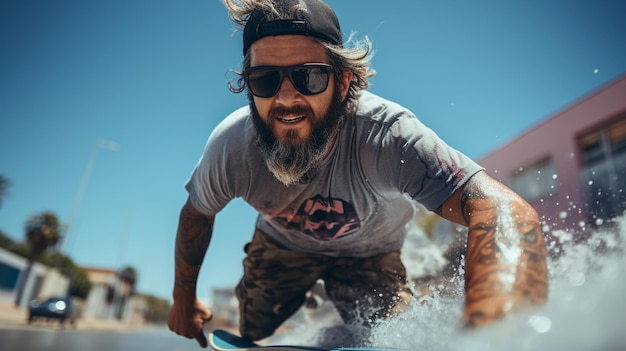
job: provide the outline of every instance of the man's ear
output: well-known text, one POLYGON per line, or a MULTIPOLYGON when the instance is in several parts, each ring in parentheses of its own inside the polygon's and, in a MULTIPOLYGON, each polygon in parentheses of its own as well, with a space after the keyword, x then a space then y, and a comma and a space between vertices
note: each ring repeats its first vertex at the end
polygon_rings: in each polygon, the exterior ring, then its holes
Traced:
POLYGON ((348 93, 353 76, 353 72, 351 71, 343 71, 340 78, 341 80, 340 85, 342 101, 344 101, 345 100, 348 93))

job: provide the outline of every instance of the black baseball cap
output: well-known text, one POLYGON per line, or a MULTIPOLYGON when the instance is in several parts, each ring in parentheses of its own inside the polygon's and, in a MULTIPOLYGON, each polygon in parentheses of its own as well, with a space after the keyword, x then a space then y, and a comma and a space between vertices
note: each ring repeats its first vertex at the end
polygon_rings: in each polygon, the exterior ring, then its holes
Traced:
POLYGON ((268 14, 260 9, 254 10, 250 15, 244 28, 243 39, 243 55, 245 56, 251 45, 256 41, 264 37, 269 36, 287 35, 292 34, 310 36, 318 38, 335 45, 342 46, 342 36, 339 23, 335 13, 327 4, 320 0, 277 0, 274 2, 280 2, 282 6, 288 7, 303 3, 309 11, 300 11, 291 19, 275 20, 267 21, 268 14))

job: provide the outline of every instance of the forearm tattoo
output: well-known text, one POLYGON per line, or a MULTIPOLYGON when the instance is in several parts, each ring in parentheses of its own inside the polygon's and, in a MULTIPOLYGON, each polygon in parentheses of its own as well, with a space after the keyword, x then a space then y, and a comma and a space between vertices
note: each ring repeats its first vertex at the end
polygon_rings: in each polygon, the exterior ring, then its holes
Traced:
POLYGON ((466 317, 471 324, 478 324, 498 318, 509 310, 528 305, 536 305, 546 300, 548 291, 548 277, 546 263, 546 250, 538 219, 531 207, 513 194, 497 194, 491 194, 470 181, 462 192, 460 205, 469 228, 466 258, 466 317))
POLYGON ((195 287, 196 280, 202 263, 211 239, 214 221, 214 217, 205 216, 195 211, 187 203, 181 212, 176 239, 175 258, 175 287, 195 287))

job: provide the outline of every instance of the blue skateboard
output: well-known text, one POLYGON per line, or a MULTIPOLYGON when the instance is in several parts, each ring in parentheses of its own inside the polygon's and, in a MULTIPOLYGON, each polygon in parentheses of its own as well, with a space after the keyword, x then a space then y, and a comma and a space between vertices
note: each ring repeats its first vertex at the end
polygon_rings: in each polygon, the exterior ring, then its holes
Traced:
POLYGON ((209 344, 215 351, 399 351, 395 349, 366 347, 348 348, 335 348, 329 349, 303 346, 287 345, 280 345, 262 346, 232 334, 223 330, 215 330, 210 333, 208 338, 209 344))

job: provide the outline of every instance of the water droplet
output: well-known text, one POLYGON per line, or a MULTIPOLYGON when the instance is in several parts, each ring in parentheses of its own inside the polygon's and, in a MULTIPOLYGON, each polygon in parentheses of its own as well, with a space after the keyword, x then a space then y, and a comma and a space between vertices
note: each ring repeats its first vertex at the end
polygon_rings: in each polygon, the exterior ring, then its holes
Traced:
POLYGON ((557 179, 558 175, 557 174, 553 174, 552 177, 552 179, 557 179))
POLYGON ((568 215, 566 211, 561 211, 559 215, 560 218, 563 219, 567 218, 568 215))
POLYGON ((586 279, 585 274, 584 274, 580 272, 572 272, 569 277, 569 281, 572 286, 580 286, 584 285, 586 279))
POLYGON ((534 328, 536 332, 541 333, 547 333, 551 328, 551 320, 548 318, 544 316, 531 316, 528 322, 530 326, 534 328))
POLYGON ((593 185, 593 181, 591 179, 588 183, 588 185, 591 185, 589 186, 593 185))

